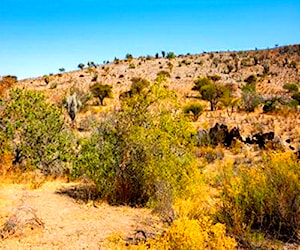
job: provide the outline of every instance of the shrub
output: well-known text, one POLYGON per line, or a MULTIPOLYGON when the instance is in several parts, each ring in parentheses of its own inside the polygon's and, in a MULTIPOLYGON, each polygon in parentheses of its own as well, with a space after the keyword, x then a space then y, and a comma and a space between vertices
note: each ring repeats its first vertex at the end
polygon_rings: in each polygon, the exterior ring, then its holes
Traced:
POLYGON ((100 195, 112 203, 139 204, 146 204, 149 200, 153 200, 155 195, 155 184, 159 181, 166 182, 172 189, 175 193, 179 190, 183 188, 183 184, 189 172, 192 155, 190 151, 191 139, 191 133, 189 133, 189 125, 181 115, 172 110, 174 107, 170 98, 174 95, 158 82, 157 82, 140 93, 122 101, 122 107, 103 122, 99 126, 90 138, 84 141, 82 145, 81 153, 75 165, 74 172, 75 175, 87 174, 96 184, 100 195), (172 109, 167 109, 171 105, 172 109))
POLYGON ((129 69, 135 69, 136 67, 134 63, 130 63, 129 65, 129 69))
POLYGON ((299 204, 300 196, 300 170, 295 156, 290 154, 272 154, 266 155, 263 163, 251 167, 241 166, 234 168, 231 163, 221 167, 218 172, 218 177, 216 183, 218 183, 221 193, 221 197, 222 203, 218 217, 219 222, 226 223, 228 229, 239 237, 244 238, 250 233, 256 231, 264 233, 276 238, 286 240, 297 239, 297 232, 300 226, 299 224, 300 212, 299 204))
POLYGON ((195 103, 191 103, 193 104, 190 104, 184 107, 183 112, 188 115, 190 115, 191 112, 193 116, 193 121, 196 122, 201 114, 202 114, 203 110, 203 106, 201 104, 195 103))
POLYGON ((0 115, 3 123, 4 131, 4 137, 10 145, 9 147, 14 156, 13 161, 13 165, 20 165, 23 170, 38 168, 46 175, 53 174, 61 174, 66 166, 66 162, 72 159, 72 137, 65 128, 61 110, 54 105, 46 102, 44 96, 39 93, 33 91, 16 89, 10 92, 10 99, 5 102, 3 111, 0 115))
POLYGON ((285 89, 291 92, 297 92, 298 90, 298 84, 294 83, 285 83, 283 87, 283 89, 285 89))
POLYGON ((255 108, 259 106, 262 101, 262 100, 261 96, 256 93, 255 91, 247 90, 244 89, 242 93, 242 97, 241 99, 243 107, 243 109, 247 112, 254 112, 255 108))
POLYGON ((166 56, 167 59, 172 59, 176 58, 176 56, 174 52, 168 52, 168 54, 166 56))
POLYGON ((246 84, 247 85, 243 86, 242 90, 251 91, 256 91, 256 89, 257 77, 255 75, 251 75, 243 81, 247 82, 246 83, 246 84))
POLYGON ((297 92, 295 93, 291 96, 294 101, 295 99, 298 103, 299 106, 300 104, 300 92, 297 92))
POLYGON ((107 98, 111 98, 113 97, 112 92, 112 86, 106 84, 96 83, 90 87, 90 91, 91 90, 93 95, 99 99, 101 106, 105 105, 104 104, 104 99, 107 98))
POLYGON ((236 245, 235 240, 231 238, 226 236, 225 230, 225 226, 219 223, 215 224, 207 217, 203 217, 198 220, 191 220, 186 218, 180 219, 174 222, 170 228, 162 235, 156 239, 152 240, 148 240, 145 244, 147 247, 147 249, 174 249, 183 250, 188 249, 192 250, 217 249, 235 249, 236 245))

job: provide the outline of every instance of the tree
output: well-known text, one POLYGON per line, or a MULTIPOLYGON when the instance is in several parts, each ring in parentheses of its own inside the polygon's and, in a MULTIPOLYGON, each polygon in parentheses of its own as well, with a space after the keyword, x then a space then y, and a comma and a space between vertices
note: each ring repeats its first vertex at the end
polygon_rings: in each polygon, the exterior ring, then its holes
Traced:
POLYGON ((132 54, 128 54, 130 53, 126 54, 126 59, 128 60, 132 60, 133 58, 132 54))
POLYGON ((191 131, 189 125, 181 114, 174 109, 178 105, 174 104, 173 94, 160 83, 156 82, 139 93, 121 101, 121 109, 106 117, 106 120, 101 123, 90 138, 83 143, 81 152, 75 165, 75 174, 84 174, 88 176, 96 183, 99 193, 103 198, 107 198, 111 203, 132 204, 144 204, 155 199, 156 186, 157 182, 164 182, 176 193, 184 188, 184 183, 191 169, 191 131))
POLYGON ((165 58, 166 52, 164 51, 160 52, 162 53, 162 57, 165 58))
POLYGON ((199 78, 199 79, 195 81, 195 85, 192 90, 198 90, 200 94, 202 99, 210 102, 211 110, 212 111, 216 110, 217 105, 220 100, 226 96, 230 96, 230 92, 228 88, 225 86, 218 83, 216 83, 211 80, 207 78, 199 78))
POLYGON ((93 61, 89 61, 87 64, 89 68, 93 67, 96 68, 96 66, 94 62, 93 61))
POLYGON ((105 104, 103 103, 105 98, 112 98, 112 86, 106 84, 96 83, 90 87, 90 89, 95 97, 98 97, 102 106, 105 104))
POLYGON ((196 122, 201 114, 202 114, 203 110, 203 106, 201 104, 195 103, 191 103, 193 104, 190 104, 184 107, 183 112, 188 115, 190 115, 191 112, 193 116, 193 121, 196 122))
POLYGON ((165 57, 168 59, 172 59, 176 58, 176 56, 174 52, 168 52, 167 56, 165 57))
POLYGON ((43 95, 35 91, 15 89, 10 92, 10 98, 6 100, 2 111, 0 115, 0 119, 4 129, 4 136, 10 145, 10 149, 13 155, 13 166, 20 166, 22 170, 31 170, 36 168, 42 171, 46 175, 59 175, 63 173, 67 166, 67 162, 71 160, 73 155, 72 136, 65 127, 62 112, 56 105, 47 103, 43 95))
POLYGON ((79 69, 80 67, 81 71, 83 69, 85 65, 82 63, 81 62, 78 66, 79 69))
POLYGON ((62 73, 64 73, 65 72, 65 68, 61 68, 58 70, 62 73))

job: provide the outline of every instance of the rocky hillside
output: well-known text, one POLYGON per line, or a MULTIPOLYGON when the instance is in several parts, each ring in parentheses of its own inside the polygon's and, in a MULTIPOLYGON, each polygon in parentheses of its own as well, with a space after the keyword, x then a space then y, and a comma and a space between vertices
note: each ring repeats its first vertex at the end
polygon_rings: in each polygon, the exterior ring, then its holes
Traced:
POLYGON ((75 71, 64 73, 23 80, 19 82, 19 86, 37 90, 45 91, 52 101, 57 101, 62 99, 73 85, 87 92, 90 86, 94 81, 112 85, 113 87, 114 96, 118 97, 121 92, 128 90, 133 77, 141 77, 150 80, 154 80, 158 72, 162 71, 166 71, 170 73, 169 83, 171 88, 175 89, 181 97, 193 95, 191 89, 195 79, 201 76, 215 75, 219 75, 221 78, 220 82, 230 85, 235 91, 235 95, 239 95, 241 87, 245 84, 244 81, 248 76, 254 74, 258 76, 257 92, 267 96, 287 96, 287 91, 282 88, 285 83, 289 82, 300 82, 300 45, 294 45, 292 46, 286 46, 273 49, 248 51, 218 52, 203 53, 198 55, 180 55, 174 58, 150 57, 151 56, 120 60, 116 59, 112 62, 102 65, 94 66, 75 71))

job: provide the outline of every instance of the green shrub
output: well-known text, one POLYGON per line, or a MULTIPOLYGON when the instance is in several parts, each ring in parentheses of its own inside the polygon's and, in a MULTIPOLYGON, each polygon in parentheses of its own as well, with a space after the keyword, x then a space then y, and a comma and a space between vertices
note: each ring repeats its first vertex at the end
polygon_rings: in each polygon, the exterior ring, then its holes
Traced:
POLYGON ((300 92, 297 92, 295 93, 291 96, 294 101, 295 99, 298 103, 299 106, 300 104, 300 92))
POLYGON ((174 52, 168 52, 166 56, 167 59, 172 59, 176 58, 176 56, 174 52))
POLYGON ((285 89, 291 92, 297 92, 299 88, 298 89, 298 84, 294 83, 285 83, 283 87, 283 89, 285 89))
POLYGON ((122 108, 113 114, 100 124, 91 137, 83 142, 81 152, 74 168, 74 175, 77 176, 84 174, 90 177, 96 184, 100 195, 112 203, 137 204, 146 204, 149 200, 153 200, 156 192, 155 187, 157 181, 162 181, 172 188, 175 193, 183 188, 183 184, 189 173, 192 156, 190 151, 191 139, 191 133, 189 133, 189 125, 181 115, 171 109, 167 109, 172 103, 170 99, 173 94, 157 82, 140 93, 122 101, 122 108))
POLYGON ((242 90, 247 91, 256 91, 256 87, 257 79, 256 75, 251 75, 243 81, 247 82, 246 83, 246 84, 247 85, 243 86, 242 90))
POLYGON ((217 180, 221 193, 221 199, 222 203, 218 217, 219 221, 226 224, 230 231, 239 237, 244 238, 250 233, 257 231, 282 240, 293 240, 297 239, 297 232, 300 228, 299 222, 300 214, 300 209, 299 205, 300 197, 300 173, 299 164, 294 155, 288 154, 272 154, 266 155, 263 163, 249 167, 247 166, 240 166, 236 168, 231 164, 224 165, 218 171, 218 176, 217 180))
POLYGON ((191 112, 193 116, 193 121, 196 122, 201 114, 203 113, 203 106, 201 104, 195 103, 191 103, 193 104, 190 104, 184 107, 183 112, 188 115, 190 115, 191 112))
POLYGON ((52 104, 47 103, 43 95, 37 92, 17 89, 10 92, 10 99, 5 102, 2 113, 0 114, 3 125, 5 128, 4 135, 10 144, 10 148, 14 156, 13 165, 19 165, 24 170, 30 170, 36 168, 40 169, 46 175, 54 174, 55 175, 63 173, 67 161, 71 160, 73 155, 72 142, 72 137, 65 127, 61 109, 52 104))

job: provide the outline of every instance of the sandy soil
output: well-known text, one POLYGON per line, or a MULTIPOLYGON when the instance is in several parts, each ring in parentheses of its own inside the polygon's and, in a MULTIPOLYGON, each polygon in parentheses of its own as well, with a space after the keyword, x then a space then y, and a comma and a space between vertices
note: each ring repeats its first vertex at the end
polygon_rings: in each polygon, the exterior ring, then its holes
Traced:
POLYGON ((124 207, 115 207, 102 203, 89 203, 77 202, 73 199, 65 195, 58 194, 57 190, 74 186, 74 183, 63 183, 59 181, 45 183, 41 188, 34 190, 30 190, 24 185, 10 184, 12 185, 0 185, 0 219, 1 227, 21 209, 26 208, 26 211, 32 211, 42 224, 36 227, 32 227, 28 230, 22 229, 17 231, 13 234, 7 235, 0 243, 0 249, 105 249, 104 245, 106 238, 114 234, 119 234, 125 237, 129 237, 134 235, 136 231, 140 229, 154 232, 159 230, 159 219, 151 214, 151 210, 136 208, 124 207))

